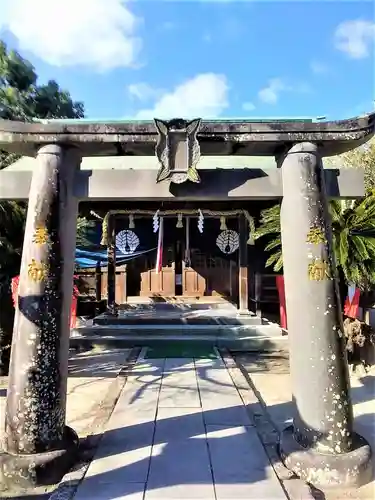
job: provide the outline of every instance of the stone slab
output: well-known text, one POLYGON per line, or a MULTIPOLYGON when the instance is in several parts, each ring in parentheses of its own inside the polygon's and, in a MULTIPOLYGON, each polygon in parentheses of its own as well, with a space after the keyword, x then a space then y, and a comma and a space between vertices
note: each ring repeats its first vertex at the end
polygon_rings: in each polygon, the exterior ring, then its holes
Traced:
POLYGON ((115 481, 109 477, 105 480, 94 480, 85 479, 78 489, 74 497, 75 500, 143 500, 145 484, 128 483, 115 481))
POLYGON ((161 389, 159 397, 158 407, 161 408, 201 408, 201 404, 198 391, 198 390, 195 386, 190 389, 179 388, 178 386, 174 388, 161 389))
POLYGON ((217 500, 236 499, 270 499, 274 500, 285 499, 285 494, 271 466, 256 432, 255 428, 241 426, 237 427, 230 427, 207 425, 207 437, 217 500))
POLYGON ((254 499, 274 499, 285 498, 248 416, 247 411, 222 360, 195 360, 183 359, 149 360, 141 359, 124 388, 109 421, 102 441, 75 498, 80 500, 102 498, 124 498, 149 500, 186 499, 212 500, 249 498, 254 499), (110 482, 112 486, 104 487, 110 482))
POLYGON ((200 408, 159 408, 157 415, 154 443, 159 443, 175 441, 198 437, 199 436, 205 436, 205 427, 202 413, 200 408))
POLYGON ((147 500, 151 498, 189 499, 206 499, 210 498, 215 499, 212 481, 212 476, 206 440, 204 439, 188 439, 172 440, 164 444, 162 450, 153 450, 151 461, 149 478, 145 497, 147 500), (163 489, 163 496, 160 495, 160 489, 163 489))

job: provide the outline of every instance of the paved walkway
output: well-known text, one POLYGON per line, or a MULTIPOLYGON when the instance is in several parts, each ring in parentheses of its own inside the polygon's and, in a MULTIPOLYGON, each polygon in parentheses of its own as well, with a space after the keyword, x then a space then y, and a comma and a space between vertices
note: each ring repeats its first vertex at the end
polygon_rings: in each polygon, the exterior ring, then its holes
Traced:
POLYGON ((121 394, 107 427, 97 453, 75 495, 75 500, 141 500, 162 499, 239 500, 243 499, 264 500, 285 499, 285 494, 268 460, 260 440, 228 372, 222 360, 196 360, 182 359, 150 360, 140 359, 137 364, 121 394))

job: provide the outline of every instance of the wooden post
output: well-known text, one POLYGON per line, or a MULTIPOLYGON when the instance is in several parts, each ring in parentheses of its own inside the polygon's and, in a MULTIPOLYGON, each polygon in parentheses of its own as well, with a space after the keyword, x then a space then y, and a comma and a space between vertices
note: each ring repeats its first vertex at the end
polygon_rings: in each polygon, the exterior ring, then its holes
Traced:
POLYGON ((262 275, 260 272, 256 271, 254 276, 255 280, 255 284, 254 287, 255 291, 254 295, 255 303, 255 312, 257 316, 262 317, 261 303, 262 287, 262 275))
POLYGON ((75 432, 65 426, 66 398, 70 329, 70 311, 72 298, 75 251, 76 224, 78 209, 78 200, 74 197, 73 190, 76 170, 81 162, 78 150, 57 145, 48 145, 39 149, 31 183, 22 257, 18 295, 18 304, 15 315, 5 419, 4 452, 0 459, 2 481, 9 486, 35 484, 47 478, 55 482, 65 471, 60 468, 68 465, 75 457, 74 451, 78 442, 75 432))
POLYGON ((116 295, 115 291, 116 287, 116 251, 115 240, 116 232, 115 217, 111 216, 108 220, 108 253, 107 276, 107 309, 110 314, 116 315, 116 295))
POLYGON ((99 314, 101 299, 102 301, 102 280, 101 263, 99 260, 96 265, 95 274, 95 293, 96 309, 95 314, 97 315, 99 314))
POLYGON ((117 305, 124 304, 126 301, 126 273, 126 263, 125 265, 119 266, 119 267, 116 272, 116 280, 115 295, 116 303, 117 305))
POLYGON ((248 237, 247 230, 247 225, 245 217, 241 215, 239 218, 239 308, 240 312, 248 312, 248 266, 247 251, 248 253, 247 242, 248 237))
POLYGON ((102 289, 101 280, 102 276, 101 269, 101 264, 99 260, 96 265, 95 276, 95 299, 98 304, 101 300, 102 294, 102 289))

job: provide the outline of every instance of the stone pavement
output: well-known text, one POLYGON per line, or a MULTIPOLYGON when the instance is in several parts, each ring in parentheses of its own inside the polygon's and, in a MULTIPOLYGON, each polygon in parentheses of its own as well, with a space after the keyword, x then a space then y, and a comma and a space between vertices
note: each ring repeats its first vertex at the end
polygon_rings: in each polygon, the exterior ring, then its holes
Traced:
MULTIPOLYGON (((82 440, 93 434, 97 434, 103 421, 107 420, 118 396, 118 375, 124 364, 129 353, 127 349, 113 349, 109 350, 90 350, 79 353, 72 352, 69 361, 69 372, 67 392, 67 424, 75 430, 82 440)), ((7 381, 7 377, 0 377, 0 438, 2 438, 5 410, 7 381)), ((35 488, 31 491, 25 491, 19 492, 27 498, 32 494, 32 500, 49 498, 49 492, 53 491, 56 486, 51 485, 50 487, 43 487, 35 488)), ((0 498, 4 498, 1 492, 0 498)), ((12 498, 17 494, 13 493, 12 498)))
MULTIPOLYGON (((249 375, 255 391, 263 403, 267 413, 271 420, 280 431, 292 422, 293 414, 292 395, 289 372, 289 357, 287 352, 271 355, 264 353, 243 353, 236 356, 237 362, 241 364, 249 375)), ((351 395, 353 404, 354 422, 355 430, 366 438, 374 451, 375 447, 375 366, 366 374, 351 373, 351 395)), ((372 482, 355 490, 348 490, 336 489, 316 494, 316 498, 320 500, 373 500, 375 496, 375 479, 372 482)), ((375 470, 372 477, 375 478, 375 470)), ((375 468, 375 459, 373 464, 375 468)))
POLYGON ((162 359, 149 360, 141 357, 132 371, 109 420, 98 450, 74 496, 74 500, 136 500, 167 499, 234 500, 249 499, 277 500, 286 498, 284 491, 268 459, 247 411, 227 369, 222 360, 162 359))

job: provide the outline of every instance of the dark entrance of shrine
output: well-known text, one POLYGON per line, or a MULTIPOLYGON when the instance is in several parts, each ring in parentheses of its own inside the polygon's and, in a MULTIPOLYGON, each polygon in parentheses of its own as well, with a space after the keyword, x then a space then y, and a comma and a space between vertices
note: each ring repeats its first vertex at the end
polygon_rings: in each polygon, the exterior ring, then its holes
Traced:
MULTIPOLYGON (((157 251, 157 237, 148 230, 150 240, 148 247, 153 249, 128 263, 126 274, 127 297, 148 297, 158 299, 173 297, 193 298, 210 297, 222 297, 237 302, 238 298, 238 247, 228 247, 227 237, 219 247, 217 243, 217 237, 225 232, 220 229, 220 222, 216 219, 206 218, 202 234, 198 229, 196 217, 185 216, 176 224, 176 218, 165 218, 164 227, 162 265, 159 273, 156 269, 157 251)), ((227 222, 229 230, 238 231, 238 222, 235 218, 227 222)), ((137 222, 137 230, 141 233, 141 227, 137 222)), ((152 222, 148 221, 149 227, 152 222)))
MULTIPOLYGON (((218 218, 206 218, 202 233, 198 228, 197 217, 181 216, 178 221, 173 217, 164 217, 163 224, 162 264, 159 273, 156 268, 158 237, 158 233, 152 231, 152 222, 151 218, 138 219, 134 228, 129 230, 127 222, 121 217, 116 221, 116 238, 123 233, 135 232, 140 242, 139 249, 139 254, 128 260, 126 266, 116 265, 117 273, 125 273, 123 281, 116 277, 116 287, 122 286, 124 281, 124 291, 117 294, 116 301, 119 305, 129 299, 133 301, 138 297, 156 299, 161 299, 171 297, 195 298, 206 297, 222 297, 236 302, 238 298, 238 245, 230 246, 226 235, 229 231, 224 231, 218 218), (219 235, 222 240, 218 241, 219 235)), ((233 218, 226 222, 228 230, 238 234, 238 218, 233 218)))

